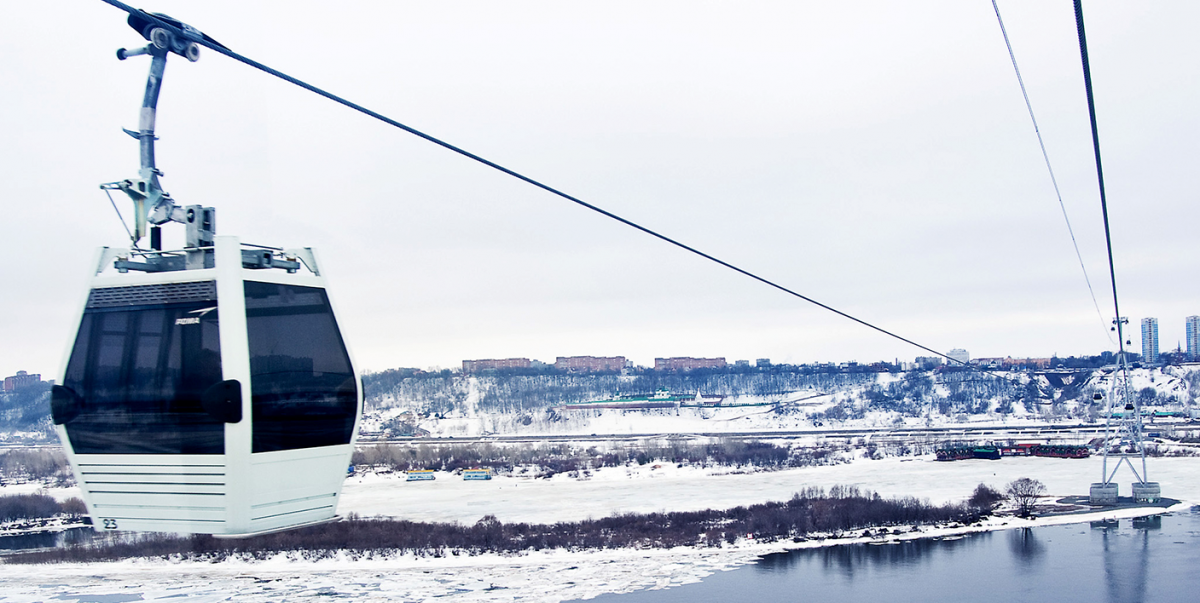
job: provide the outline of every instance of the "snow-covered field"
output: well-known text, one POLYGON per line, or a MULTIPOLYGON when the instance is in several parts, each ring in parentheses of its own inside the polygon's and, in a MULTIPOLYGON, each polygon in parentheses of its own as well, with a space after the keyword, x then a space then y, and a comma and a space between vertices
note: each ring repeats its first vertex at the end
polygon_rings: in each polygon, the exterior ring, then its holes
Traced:
MULTIPOLYGON (((578 552, 550 551, 517 556, 348 558, 311 562, 284 554, 265 562, 228 561, 219 563, 148 561, 32 567, 0 565, 0 601, 6 603, 54 600, 107 603, 130 601, 279 601, 332 595, 357 601, 563 601, 646 588, 662 588, 698 580, 711 573, 749 563, 765 553, 826 543, 762 543, 744 540, 726 549, 623 550, 578 552)), ((348 479, 339 512, 470 523, 489 513, 504 521, 547 522, 605 516, 612 513, 728 507, 787 498, 803 486, 855 485, 889 495, 912 495, 940 502, 961 500, 981 481, 1000 488, 1017 477, 1033 477, 1045 483, 1051 496, 1082 494, 1100 476, 1100 459, 1070 460, 1031 458, 941 463, 924 457, 857 461, 844 465, 752 473, 648 465, 603 469, 582 481, 559 475, 549 479, 500 478, 483 482, 467 482, 445 473, 432 482, 404 482, 402 477, 368 475, 348 479)), ((1150 478, 1160 482, 1165 496, 1200 504, 1200 458, 1150 459, 1150 478)), ((903 537, 933 536, 959 532, 1098 519, 1093 515, 1022 520, 1001 518, 981 527, 933 529, 903 537)), ((1101 513, 1106 518, 1138 515, 1138 509, 1101 513)), ((1118 476, 1126 495, 1132 476, 1124 468, 1118 476)), ((65 488, 52 493, 61 497, 73 494, 65 488)))
MULTIPOLYGON (((608 468, 595 471, 589 480, 575 480, 561 473, 549 479, 498 477, 490 481, 469 481, 441 472, 433 482, 405 482, 403 477, 365 475, 348 479, 345 485, 339 513, 355 512, 363 516, 380 515, 424 521, 454 521, 472 523, 490 513, 503 522, 531 522, 542 523, 604 517, 617 513, 718 509, 791 498, 792 494, 807 486, 851 485, 876 491, 884 496, 916 496, 937 503, 964 501, 981 481, 1001 490, 1008 483, 1023 476, 1042 480, 1051 496, 1086 495, 1092 482, 1100 481, 1102 458, 1057 459, 1033 457, 939 463, 930 456, 857 461, 848 464, 761 472, 738 473, 729 469, 678 468, 671 464, 608 468)), ((1149 459, 1150 479, 1160 482, 1164 497, 1200 501, 1200 457, 1149 459)), ((1132 474, 1124 467, 1118 475, 1123 495, 1128 495, 1132 474)))

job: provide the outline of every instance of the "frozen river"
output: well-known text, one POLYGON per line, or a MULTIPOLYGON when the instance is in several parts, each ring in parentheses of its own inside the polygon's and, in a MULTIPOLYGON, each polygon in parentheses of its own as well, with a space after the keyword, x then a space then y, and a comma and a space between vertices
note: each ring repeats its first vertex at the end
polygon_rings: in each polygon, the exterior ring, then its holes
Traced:
POLYGON ((1195 601, 1200 582, 1200 507, 1189 511, 1154 517, 980 533, 949 540, 919 540, 883 545, 859 544, 768 555, 757 563, 707 577, 702 582, 669 589, 596 597, 596 603, 690 603, 698 600, 743 603, 806 601, 929 603, 1040 601, 1088 601, 1098 603, 1166 603, 1195 601))

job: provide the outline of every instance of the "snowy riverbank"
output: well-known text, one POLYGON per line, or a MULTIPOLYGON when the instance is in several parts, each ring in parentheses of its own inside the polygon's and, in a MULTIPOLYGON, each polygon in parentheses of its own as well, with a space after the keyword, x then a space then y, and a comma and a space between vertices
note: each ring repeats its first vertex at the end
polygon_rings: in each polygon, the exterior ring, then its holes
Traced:
POLYGON ((66 564, 51 566, 0 566, 0 586, 6 602, 25 603, 48 600, 120 602, 133 601, 212 602, 228 600, 263 602, 321 596, 334 596, 360 602, 449 600, 479 602, 553 602, 586 599, 602 594, 671 587, 698 581, 713 573, 752 563, 763 555, 797 549, 868 542, 883 543, 919 538, 952 538, 968 533, 1134 517, 1154 512, 1145 508, 1023 520, 1000 516, 976 526, 933 528, 879 539, 863 537, 804 541, 760 542, 744 540, 722 549, 683 548, 662 550, 543 551, 511 556, 494 555, 431 557, 400 555, 369 559, 340 558, 313 562, 286 553, 260 562, 231 560, 215 563, 138 560, 99 564, 66 564))
MULTIPOLYGON (((495 555, 428 557, 397 555, 379 558, 306 561, 295 555, 279 555, 262 563, 235 560, 213 563, 137 560, 99 564, 68 564, 36 567, 0 565, 0 590, 8 601, 83 600, 116 603, 141 600, 220 601, 235 595, 239 601, 269 601, 333 594, 356 601, 423 601, 435 598, 463 601, 564 601, 647 588, 665 588, 699 580, 713 573, 751 563, 764 554, 802 548, 881 540, 867 537, 801 541, 763 542, 744 539, 723 549, 544 551, 512 556, 495 555)), ((599 470, 587 481, 560 475, 550 479, 499 478, 485 482, 465 482, 446 473, 433 482, 404 482, 402 477, 370 475, 348 479, 340 512, 401 517, 414 520, 472 522, 489 513, 504 521, 554 522, 628 512, 721 508, 787 498, 805 486, 856 485, 889 496, 913 495, 939 502, 962 500, 980 481, 999 487, 1018 477, 1032 477, 1046 483, 1051 498, 1084 493, 1100 473, 1100 459, 1068 460, 1034 458, 938 463, 924 457, 913 459, 860 460, 846 465, 751 473, 647 465, 599 470)), ((886 541, 928 537, 953 537, 963 533, 1133 517, 1154 512, 1146 509, 1123 509, 1076 515, 1047 517, 1027 520, 999 516, 975 526, 931 528, 888 536, 886 541)), ((1151 459, 1151 478, 1161 482, 1164 495, 1186 501, 1177 510, 1200 502, 1200 458, 1151 459)), ((1121 475, 1122 489, 1128 491, 1127 471, 1121 475)))

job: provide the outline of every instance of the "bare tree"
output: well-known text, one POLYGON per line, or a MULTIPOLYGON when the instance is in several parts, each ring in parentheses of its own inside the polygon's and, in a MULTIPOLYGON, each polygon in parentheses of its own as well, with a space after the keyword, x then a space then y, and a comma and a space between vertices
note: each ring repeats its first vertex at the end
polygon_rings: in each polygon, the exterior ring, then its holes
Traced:
POLYGON ((973 509, 982 514, 990 513, 998 503, 1004 500, 1005 496, 993 488, 986 485, 980 482, 967 502, 968 506, 973 509))
POLYGON ((1037 480, 1023 477, 1009 483, 1006 489, 1008 496, 1017 506, 1018 515, 1022 517, 1029 517, 1032 513, 1033 509, 1038 497, 1046 491, 1045 485, 1037 480))

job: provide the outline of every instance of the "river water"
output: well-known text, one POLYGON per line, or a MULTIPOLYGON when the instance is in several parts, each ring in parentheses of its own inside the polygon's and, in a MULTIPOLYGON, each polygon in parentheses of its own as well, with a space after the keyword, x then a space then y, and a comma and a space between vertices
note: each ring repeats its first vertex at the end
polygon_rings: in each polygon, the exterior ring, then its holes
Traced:
POLYGON ((662 603, 708 601, 739 603, 788 602, 972 602, 1032 602, 1147 603, 1200 601, 1200 506, 1191 511, 1138 519, 980 533, 956 539, 924 539, 884 545, 843 545, 771 555, 756 563, 709 576, 700 582, 665 590, 601 596, 591 600, 600 603, 662 603))
POLYGON ((73 545, 91 543, 95 538, 95 532, 89 527, 73 527, 59 531, 9 535, 0 535, 0 556, 6 553, 47 548, 55 548, 73 545))

